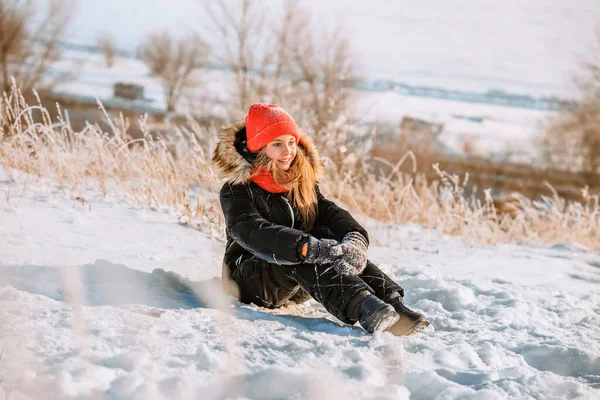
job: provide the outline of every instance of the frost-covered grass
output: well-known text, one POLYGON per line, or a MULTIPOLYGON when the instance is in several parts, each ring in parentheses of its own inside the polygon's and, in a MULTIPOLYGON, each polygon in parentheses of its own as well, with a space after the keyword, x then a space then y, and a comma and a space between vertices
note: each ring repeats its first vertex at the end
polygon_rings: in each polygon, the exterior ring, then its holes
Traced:
POLYGON ((88 125, 83 131, 75 132, 63 118, 60 108, 58 122, 51 121, 46 109, 40 106, 28 106, 18 93, 0 99, 0 121, 5 134, 0 140, 1 165, 26 172, 37 178, 50 178, 67 190, 73 193, 84 192, 89 182, 98 183, 103 193, 120 193, 132 199, 139 207, 156 206, 171 206, 179 210, 180 217, 188 219, 193 218, 207 227, 221 224, 220 211, 215 209, 215 195, 218 183, 209 165, 211 155, 208 149, 201 146, 197 134, 205 133, 197 126, 194 132, 180 129, 172 140, 164 140, 147 135, 139 139, 132 139, 125 133, 128 122, 145 125, 145 121, 112 120, 100 105, 106 121, 111 121, 112 132, 103 132, 98 125, 88 125), (41 122, 36 122, 41 114, 41 122))
MULTIPOLYGON (((83 131, 75 132, 61 116, 56 123, 42 106, 28 106, 18 91, 0 99, 0 122, 3 135, 0 139, 0 164, 10 173, 15 170, 24 171, 33 177, 51 179, 68 191, 84 199, 82 194, 91 182, 98 183, 103 193, 131 198, 138 207, 173 207, 181 221, 222 236, 223 220, 217 197, 219 182, 210 166, 211 151, 216 139, 216 130, 195 125, 192 129, 178 129, 172 137, 161 139, 149 135, 133 140, 126 135, 126 121, 118 120, 111 122, 112 132, 104 132, 96 125, 88 125, 83 131), (36 120, 34 112, 43 117, 36 120)), ((439 170, 440 180, 429 182, 421 177, 410 178, 398 172, 398 168, 411 154, 402 159, 387 176, 376 175, 369 167, 374 162, 362 148, 341 153, 340 149, 352 134, 354 127, 347 124, 333 124, 316 138, 327 165, 322 185, 326 194, 341 201, 357 213, 387 223, 417 223, 445 234, 458 235, 470 241, 485 243, 574 241, 593 249, 600 249, 600 207, 597 195, 593 196, 583 191, 585 201, 568 203, 556 196, 535 203, 523 198, 516 199, 511 215, 498 213, 489 195, 484 203, 464 197, 463 190, 467 177, 451 176, 439 170)))

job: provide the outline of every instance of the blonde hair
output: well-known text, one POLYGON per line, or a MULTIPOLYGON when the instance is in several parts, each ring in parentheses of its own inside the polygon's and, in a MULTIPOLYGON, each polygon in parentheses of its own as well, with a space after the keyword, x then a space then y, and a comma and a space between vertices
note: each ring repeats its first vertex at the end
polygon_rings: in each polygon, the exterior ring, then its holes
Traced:
POLYGON ((308 231, 313 227, 317 214, 317 197, 315 185, 317 181, 317 172, 311 164, 305 150, 302 146, 298 146, 296 155, 287 171, 281 170, 265 153, 264 148, 260 150, 256 159, 255 163, 264 167, 271 173, 274 179, 275 183, 289 187, 287 197, 300 213, 301 226, 303 230, 308 231))

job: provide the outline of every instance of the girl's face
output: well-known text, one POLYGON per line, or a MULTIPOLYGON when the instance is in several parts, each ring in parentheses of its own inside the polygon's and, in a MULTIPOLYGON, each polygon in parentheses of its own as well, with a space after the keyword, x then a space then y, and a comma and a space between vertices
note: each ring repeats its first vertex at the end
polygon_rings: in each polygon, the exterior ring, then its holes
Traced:
POLYGON ((265 146, 265 153, 273 162, 274 160, 276 166, 282 170, 287 171, 297 154, 297 148, 296 139, 293 135, 287 134, 278 137, 270 142, 265 146))

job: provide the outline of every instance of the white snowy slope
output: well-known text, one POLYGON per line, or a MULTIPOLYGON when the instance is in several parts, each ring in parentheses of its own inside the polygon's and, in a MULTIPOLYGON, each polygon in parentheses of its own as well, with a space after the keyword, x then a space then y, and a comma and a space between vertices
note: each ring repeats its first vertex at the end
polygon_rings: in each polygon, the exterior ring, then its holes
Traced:
POLYGON ((369 336, 360 329, 335 324, 315 301, 272 312, 232 301, 215 308, 202 307, 210 286, 196 286, 200 299, 168 282, 167 276, 199 282, 219 276, 223 242, 179 223, 172 210, 138 210, 125 201, 103 199, 92 189, 76 198, 55 186, 41 184, 22 174, 13 181, 0 169, 0 399, 220 399, 227 398, 270 399, 319 398, 410 399, 600 398, 600 256, 569 242, 552 246, 468 246, 459 239, 442 237, 413 225, 397 226, 367 224, 375 242, 369 256, 406 289, 406 303, 426 313, 433 324, 417 337, 399 338, 384 332, 369 336))

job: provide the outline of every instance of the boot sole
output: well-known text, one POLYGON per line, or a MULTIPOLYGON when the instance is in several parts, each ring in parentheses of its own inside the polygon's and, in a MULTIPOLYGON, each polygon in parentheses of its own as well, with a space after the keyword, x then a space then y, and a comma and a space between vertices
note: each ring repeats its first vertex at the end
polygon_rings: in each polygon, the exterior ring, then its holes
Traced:
POLYGON ((422 318, 419 319, 407 327, 403 323, 400 317, 397 321, 386 329, 385 330, 391 333, 396 336, 408 336, 413 335, 421 331, 431 324, 426 319, 422 318))

